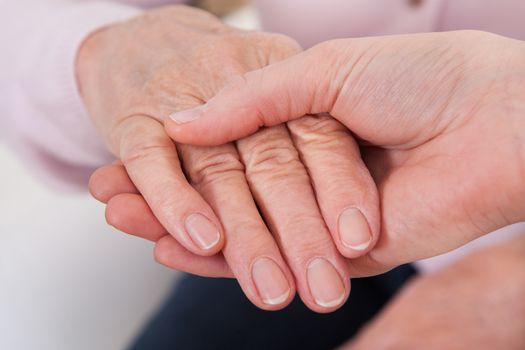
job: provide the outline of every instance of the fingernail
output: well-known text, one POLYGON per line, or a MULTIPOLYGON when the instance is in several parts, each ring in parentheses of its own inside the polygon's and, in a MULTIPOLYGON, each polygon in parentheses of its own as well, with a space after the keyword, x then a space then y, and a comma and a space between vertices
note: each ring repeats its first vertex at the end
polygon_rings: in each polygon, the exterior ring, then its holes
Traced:
POLYGON ((207 218, 201 214, 192 214, 188 216, 185 222, 186 229, 188 233, 194 242, 201 248, 207 250, 213 247, 219 242, 220 238, 220 234, 218 228, 207 218))
POLYGON ((355 208, 348 208, 342 212, 339 218, 338 225, 339 234, 342 244, 352 249, 359 251, 367 249, 372 240, 372 235, 367 221, 361 211, 355 208))
POLYGON ((184 124, 195 120, 198 119, 207 108, 207 104, 203 104, 194 108, 185 110, 171 114, 169 117, 175 122, 178 124, 184 124))
POLYGON ((341 304, 345 297, 345 287, 338 272, 332 264, 323 258, 316 258, 310 262, 307 271, 307 278, 310 290, 311 293, 318 305, 326 308, 330 308, 341 304))
POLYGON ((261 298, 265 304, 272 305, 278 305, 286 301, 290 294, 291 289, 284 274, 278 265, 272 260, 268 258, 258 258, 252 268, 252 277, 261 298))

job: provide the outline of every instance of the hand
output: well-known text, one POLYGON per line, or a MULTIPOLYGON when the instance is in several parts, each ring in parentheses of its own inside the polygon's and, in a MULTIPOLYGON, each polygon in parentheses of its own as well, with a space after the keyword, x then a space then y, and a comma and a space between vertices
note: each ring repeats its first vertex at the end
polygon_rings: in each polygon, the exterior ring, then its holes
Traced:
POLYGON ((218 144, 251 134, 262 126, 271 126, 312 113, 328 113, 345 125, 362 141, 364 158, 379 188, 382 220, 380 240, 373 250, 364 257, 351 261, 353 275, 373 274, 400 264, 436 255, 453 249, 481 235, 525 218, 523 175, 525 171, 525 47, 524 43, 482 32, 465 31, 329 41, 293 57, 235 79, 204 106, 174 115, 174 121, 166 121, 167 132, 177 141, 194 144, 218 144))
POLYGON ((491 247, 467 257, 434 275, 418 277, 400 292, 398 296, 352 341, 341 349, 353 350, 366 349, 430 349, 448 349, 457 350, 480 349, 525 349, 525 268, 525 234, 506 243, 491 247))
POLYGON ((239 31, 223 25, 216 19, 200 11, 184 7, 171 7, 155 10, 134 20, 102 30, 88 39, 79 55, 79 77, 82 93, 91 115, 115 154, 123 162, 102 169, 92 177, 91 188, 94 196, 108 203, 107 220, 118 228, 157 241, 156 258, 163 263, 183 270, 210 276, 235 276, 246 294, 255 305, 267 309, 283 308, 293 297, 296 286, 304 302, 312 309, 321 312, 332 311, 343 303, 349 292, 347 264, 336 248, 348 257, 356 257, 366 253, 375 243, 379 229, 378 199, 374 183, 359 155, 357 146, 347 129, 331 118, 310 117, 288 129, 283 126, 269 128, 239 142, 215 147, 175 146, 163 131, 161 122, 171 113, 201 104, 219 91, 230 78, 297 53, 300 48, 290 39, 278 35, 239 31), (202 258, 213 249, 203 251, 193 243, 205 242, 200 248, 209 247, 205 237, 189 239, 186 233, 197 233, 210 225, 197 223, 193 229, 185 227, 194 212, 201 214, 218 227, 223 224, 225 233, 224 258, 215 256, 202 258), (274 238, 259 215, 259 209, 269 225, 274 238), (340 165, 339 169, 327 170, 334 161, 340 165), (340 214, 350 207, 349 215, 340 214), (335 152, 339 157, 326 157, 335 152), (342 222, 344 230, 337 229, 342 222))

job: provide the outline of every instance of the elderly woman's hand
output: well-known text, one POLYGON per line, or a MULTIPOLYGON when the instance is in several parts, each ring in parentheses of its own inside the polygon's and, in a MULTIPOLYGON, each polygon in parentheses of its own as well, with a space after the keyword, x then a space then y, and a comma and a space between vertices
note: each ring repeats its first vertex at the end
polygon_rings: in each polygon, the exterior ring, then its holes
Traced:
POLYGON ((175 146, 165 132, 162 123, 172 113, 202 104, 217 93, 229 79, 298 53, 300 49, 293 40, 279 35, 240 31, 224 25, 215 18, 198 10, 185 7, 168 7, 152 11, 131 21, 106 28, 92 35, 85 43, 79 55, 78 72, 81 91, 90 114, 113 152, 123 162, 103 168, 94 175, 91 182, 92 194, 108 204, 107 219, 117 228, 158 242, 155 255, 161 263, 187 271, 210 276, 235 276, 251 301, 261 308, 276 309, 285 306, 294 296, 296 287, 304 302, 312 309, 321 312, 331 311, 342 305, 349 292, 349 272, 344 256, 352 258, 365 254, 375 244, 379 230, 378 194, 351 135, 341 124, 329 117, 308 117, 292 125, 268 128, 238 142, 214 147, 198 147, 179 144, 175 146), (199 256, 217 254, 224 241, 223 256, 199 256))
POLYGON ((363 141, 363 156, 379 188, 382 213, 381 235, 378 244, 366 256, 350 261, 355 275, 376 273, 400 264, 436 255, 453 249, 488 232, 525 219, 525 185, 525 43, 482 32, 465 31, 370 38, 336 40, 324 43, 286 60, 250 73, 234 80, 203 107, 178 113, 165 127, 176 141, 197 144, 216 144, 246 136, 263 126, 273 126, 292 119, 297 123, 304 114, 327 112, 341 122, 363 141))

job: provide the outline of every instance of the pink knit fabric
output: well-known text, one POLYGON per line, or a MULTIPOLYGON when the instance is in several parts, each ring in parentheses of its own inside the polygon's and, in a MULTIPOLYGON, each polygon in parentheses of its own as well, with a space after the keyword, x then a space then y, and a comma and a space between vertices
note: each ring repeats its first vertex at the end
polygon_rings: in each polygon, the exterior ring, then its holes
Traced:
MULTIPOLYGON (((0 36, 3 53, 0 57, 0 136, 17 148, 39 169, 46 169, 50 179, 58 179, 62 182, 84 187, 90 171, 111 159, 85 112, 75 85, 74 62, 77 49, 84 38, 92 31, 107 24, 134 16, 144 8, 167 4, 182 3, 186 1, 147 0, 97 1, 83 0, 1 0, 0 19, 3 27, 0 36)), ((522 21, 525 16, 525 2, 517 0, 464 0, 460 1, 424 0, 417 7, 407 0, 331 0, 315 1, 293 0, 253 0, 259 11, 264 29, 290 35, 306 47, 322 41, 338 37, 351 37, 460 29, 481 29, 520 39, 525 39, 525 28, 522 21)))

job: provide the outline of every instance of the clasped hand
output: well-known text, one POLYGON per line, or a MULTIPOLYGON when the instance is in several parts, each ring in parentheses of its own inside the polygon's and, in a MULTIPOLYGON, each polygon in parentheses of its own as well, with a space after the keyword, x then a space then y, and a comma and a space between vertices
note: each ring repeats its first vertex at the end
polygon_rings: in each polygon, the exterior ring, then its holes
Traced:
POLYGON ((192 8, 175 7, 156 10, 134 20, 98 31, 85 42, 79 56, 79 79, 83 96, 90 114, 116 157, 123 162, 100 169, 92 178, 91 189, 94 196, 107 203, 107 220, 119 229, 156 242, 155 257, 159 262, 174 268, 205 276, 235 277, 250 300, 263 309, 279 309, 289 303, 297 290, 305 303, 314 310, 325 313, 339 307, 348 297, 350 272, 346 258, 362 257, 375 243, 379 233, 379 209, 376 187, 359 154, 359 149, 350 132, 337 121, 327 116, 313 116, 263 130, 239 141, 211 147, 174 144, 165 131, 162 123, 171 113, 200 105, 215 95, 232 78, 298 53, 301 49, 293 40, 280 35, 241 31, 226 26, 210 15, 192 8))
POLYGON ((101 169, 93 175, 90 187, 94 196, 107 204, 107 221, 119 229, 156 242, 155 258, 165 265, 200 275, 236 277, 248 298, 259 307, 272 310, 286 306, 297 292, 308 307, 319 312, 333 311, 345 302, 350 290, 349 277, 380 273, 397 265, 449 251, 489 231, 523 219, 521 175, 523 171, 523 136, 517 132, 524 122, 516 116, 523 112, 523 79, 515 79, 516 72, 525 72, 522 43, 482 33, 466 32, 330 41, 303 52, 293 40, 280 35, 241 31, 226 26, 202 11, 183 7, 157 9, 135 19, 103 29, 86 40, 78 56, 79 85, 90 115, 119 162, 101 169))

